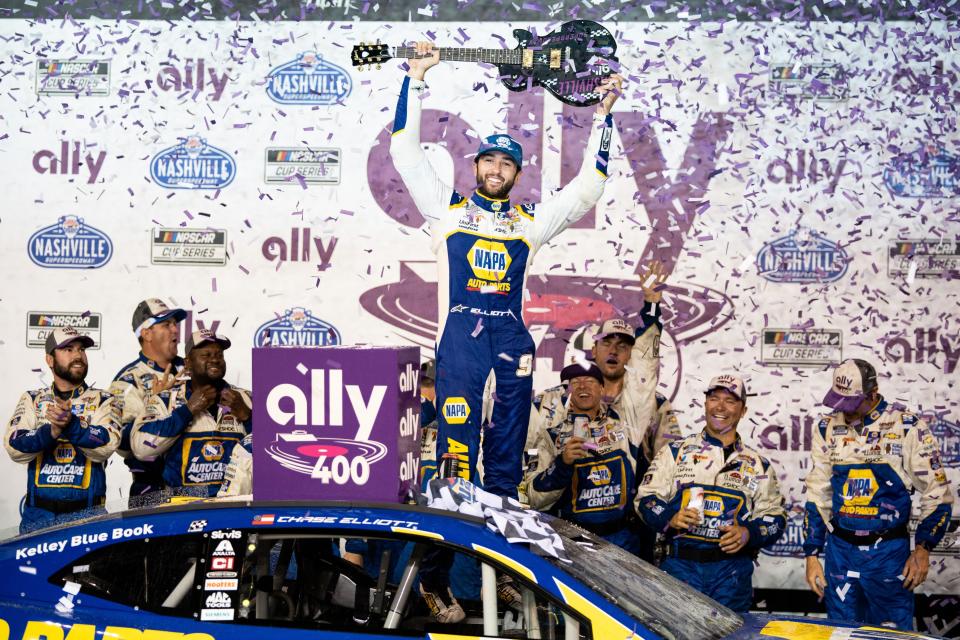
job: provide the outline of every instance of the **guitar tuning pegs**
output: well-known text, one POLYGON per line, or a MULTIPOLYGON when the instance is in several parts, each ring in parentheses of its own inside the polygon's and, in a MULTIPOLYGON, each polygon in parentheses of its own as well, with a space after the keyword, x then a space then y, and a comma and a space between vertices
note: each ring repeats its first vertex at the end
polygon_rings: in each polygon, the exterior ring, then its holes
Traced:
POLYGON ((377 64, 376 68, 377 70, 381 70, 381 64, 377 64))

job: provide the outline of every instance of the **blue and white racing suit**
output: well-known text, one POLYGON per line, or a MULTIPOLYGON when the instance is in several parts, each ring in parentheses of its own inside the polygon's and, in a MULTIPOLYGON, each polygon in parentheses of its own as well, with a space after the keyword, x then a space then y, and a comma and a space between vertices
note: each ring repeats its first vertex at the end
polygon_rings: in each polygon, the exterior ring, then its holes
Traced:
POLYGON ((654 530, 671 534, 669 556, 662 565, 663 570, 735 611, 746 612, 752 603, 753 556, 760 548, 774 544, 784 532, 786 523, 784 499, 779 490, 775 470, 767 459, 743 445, 739 437, 733 445, 725 448, 722 442, 704 432, 673 443, 660 449, 643 478, 637 493, 636 506, 641 516, 654 530), (688 504, 692 486, 703 489, 703 517, 701 523, 681 532, 669 527, 670 519, 688 504), (733 524, 743 525, 749 532, 749 541, 741 551, 729 555, 720 549, 719 541, 723 534, 722 528, 733 524))
POLYGON ((106 391, 88 387, 82 384, 68 396, 73 416, 58 438, 53 437, 50 424, 46 418, 47 407, 55 403, 55 393, 51 387, 23 393, 8 425, 4 445, 13 462, 28 464, 27 493, 22 514, 21 531, 26 532, 52 523, 58 514, 80 511, 103 504, 106 490, 104 463, 116 449, 120 441, 121 431, 113 395, 106 391))
POLYGON ((536 206, 489 199, 475 192, 465 197, 443 182, 429 162, 420 144, 420 93, 426 84, 406 77, 401 88, 390 151, 396 168, 420 211, 428 221, 439 270, 439 314, 436 387, 439 418, 437 461, 449 453, 456 456, 456 475, 475 481, 480 442, 481 407, 485 383, 492 369, 496 377, 496 397, 491 424, 484 436, 484 487, 492 493, 515 498, 522 475, 522 455, 530 412, 534 343, 523 322, 524 289, 530 265, 537 251, 596 204, 606 181, 612 118, 596 117, 580 174, 555 196, 536 206))
MULTIPOLYGON (((152 392, 153 384, 164 374, 164 369, 141 352, 136 360, 123 367, 118 373, 108 389, 115 395, 115 403, 121 416, 122 438, 116 452, 123 458, 133 477, 129 495, 131 503, 135 504, 138 499, 148 493, 163 489, 163 459, 159 456, 149 461, 139 460, 130 452, 130 436, 136 418, 144 411, 146 399, 152 392)), ((184 363, 182 358, 176 357, 171 364, 171 375, 176 376, 182 372, 184 363)))
POLYGON ((873 624, 895 623, 900 630, 913 630, 914 595, 903 587, 902 571, 910 554, 909 523, 912 506, 911 492, 920 490, 920 522, 914 535, 916 544, 932 549, 943 538, 950 520, 953 498, 939 455, 938 443, 925 422, 914 414, 894 408, 882 399, 858 428, 846 425, 842 412, 822 417, 813 433, 812 450, 813 466, 806 479, 807 499, 804 527, 804 551, 807 556, 817 555, 825 548, 825 601, 829 618, 873 624))
POLYGON ((548 511, 576 524, 637 555, 641 552, 641 537, 629 524, 637 485, 636 469, 641 447, 630 439, 630 430, 613 409, 603 406, 595 420, 569 410, 543 431, 537 445, 537 467, 523 483, 531 507, 541 511, 548 511), (568 465, 563 459, 562 451, 566 443, 574 434, 577 420, 582 420, 595 448, 591 454, 568 465))
MULTIPOLYGON (((185 381, 166 391, 148 396, 144 411, 136 420, 131 435, 131 450, 140 460, 150 460, 161 455, 164 460, 163 480, 167 487, 205 487, 209 496, 215 496, 224 482, 226 469, 234 448, 252 431, 251 419, 241 423, 226 407, 216 404, 194 417, 187 404, 192 392, 190 381, 185 381)), ((252 407, 249 392, 239 388, 225 385, 237 392, 248 407, 252 407)))

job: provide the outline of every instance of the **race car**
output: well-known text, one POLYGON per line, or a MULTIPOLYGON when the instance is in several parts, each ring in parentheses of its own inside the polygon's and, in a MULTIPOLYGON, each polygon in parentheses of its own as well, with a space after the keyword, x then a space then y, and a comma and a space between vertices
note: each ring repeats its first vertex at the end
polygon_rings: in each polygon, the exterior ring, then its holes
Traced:
POLYGON ((575 640, 804 638, 809 639, 925 638, 929 636, 877 629, 846 627, 819 620, 737 615, 634 556, 562 520, 542 517, 559 542, 558 557, 535 551, 537 544, 510 542, 490 524, 492 520, 424 506, 344 503, 266 503, 251 501, 205 500, 99 515, 0 542, 0 569, 7 578, 0 582, 0 640, 152 640, 277 639, 418 638, 460 640, 475 638, 527 638, 545 640, 575 640), (442 549, 455 554, 453 583, 467 617, 457 625, 436 623, 418 593, 417 576, 430 557, 442 549))

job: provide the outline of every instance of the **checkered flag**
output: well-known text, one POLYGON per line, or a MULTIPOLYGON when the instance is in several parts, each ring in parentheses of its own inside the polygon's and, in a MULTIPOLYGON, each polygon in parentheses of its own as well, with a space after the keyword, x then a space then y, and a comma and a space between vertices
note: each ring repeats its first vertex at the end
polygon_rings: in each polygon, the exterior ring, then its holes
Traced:
POLYGON ((492 494, 481 489, 461 478, 431 480, 421 499, 426 506, 483 518, 489 529, 502 535, 511 543, 525 543, 538 555, 551 557, 570 563, 561 538, 548 524, 542 521, 538 511, 524 508, 516 500, 492 494))

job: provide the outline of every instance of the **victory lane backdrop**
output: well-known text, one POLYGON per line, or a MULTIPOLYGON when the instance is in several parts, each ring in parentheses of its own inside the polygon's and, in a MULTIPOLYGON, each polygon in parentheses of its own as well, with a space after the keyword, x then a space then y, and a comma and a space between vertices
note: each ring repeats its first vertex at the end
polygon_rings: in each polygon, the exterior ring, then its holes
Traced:
MULTIPOLYGON (((884 396, 923 413, 942 443, 942 457, 955 488, 960 481, 960 411, 957 406, 958 328, 958 172, 956 34, 944 21, 888 22, 700 21, 671 15, 672 22, 604 22, 615 34, 627 87, 616 107, 610 181, 598 208, 540 252, 528 285, 526 319, 537 342, 536 389, 556 384, 566 340, 575 328, 604 316, 639 311, 638 273, 644 260, 658 258, 668 270, 660 391, 672 398, 686 434, 702 428, 702 390, 712 374, 735 368, 758 391, 739 430, 747 442, 774 460, 793 516, 785 539, 760 559, 756 585, 805 590, 799 533, 810 444, 833 363, 850 356, 876 363, 884 396)), ((512 47, 512 29, 554 30, 560 22, 385 22, 371 12, 358 20, 319 22, 107 20, 0 20, 4 122, 0 253, 5 275, 0 322, 8 414, 22 391, 51 383, 39 345, 49 327, 68 322, 95 337, 88 382, 102 388, 138 351, 129 320, 137 301, 159 295, 190 311, 180 334, 206 326, 230 337, 227 380, 249 388, 253 347, 371 344, 418 345, 431 356, 436 324, 436 270, 425 227, 389 161, 389 131, 403 73, 397 60, 363 73, 349 67, 349 49, 365 40, 397 44, 433 37, 440 46, 512 47)), ((572 177, 580 164, 590 111, 566 106, 536 90, 511 94, 498 82, 494 67, 441 63, 429 73, 422 132, 429 156, 442 175, 462 191, 472 189, 472 158, 481 135, 505 130, 522 142, 527 160, 515 193, 539 201, 572 177)), ((960 591, 956 507, 953 530, 932 557, 931 577, 920 591, 948 594, 960 591)), ((26 469, 2 458, 2 516, 15 523, 26 469)), ((130 476, 116 457, 108 465, 108 499, 124 498, 130 476)))

